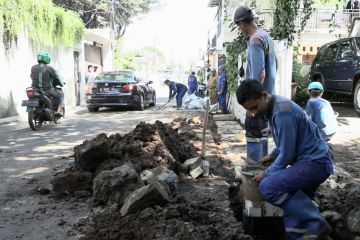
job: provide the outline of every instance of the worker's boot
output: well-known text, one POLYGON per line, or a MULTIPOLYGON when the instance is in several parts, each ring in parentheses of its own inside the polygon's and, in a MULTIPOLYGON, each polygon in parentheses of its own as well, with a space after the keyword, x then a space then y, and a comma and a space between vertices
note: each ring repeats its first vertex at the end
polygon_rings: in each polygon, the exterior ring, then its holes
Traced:
MULTIPOLYGON (((302 239, 311 240, 322 240, 327 238, 331 232, 331 228, 330 226, 321 215, 318 209, 312 201, 306 194, 301 191, 297 191, 282 207, 284 211, 288 213, 293 219, 297 221, 302 225, 306 227, 306 232, 302 239)), ((286 221, 285 224, 286 227, 286 221)))

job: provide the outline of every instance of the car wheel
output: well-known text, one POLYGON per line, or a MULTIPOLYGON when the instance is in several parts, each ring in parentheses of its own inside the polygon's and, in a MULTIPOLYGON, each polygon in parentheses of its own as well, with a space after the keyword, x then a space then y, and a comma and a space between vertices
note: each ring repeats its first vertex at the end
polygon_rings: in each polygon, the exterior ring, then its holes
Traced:
POLYGON ((354 108, 359 115, 360 113, 360 80, 357 81, 359 82, 357 82, 355 87, 353 100, 354 102, 354 108))
POLYGON ((137 110, 142 111, 144 110, 144 98, 142 94, 141 94, 139 98, 139 100, 138 104, 136 108, 137 110))
POLYGON ((87 107, 89 112, 97 112, 99 109, 99 107, 91 107, 89 106, 87 107))
POLYGON ((155 106, 156 104, 156 95, 155 92, 152 98, 152 102, 148 105, 151 106, 155 106))

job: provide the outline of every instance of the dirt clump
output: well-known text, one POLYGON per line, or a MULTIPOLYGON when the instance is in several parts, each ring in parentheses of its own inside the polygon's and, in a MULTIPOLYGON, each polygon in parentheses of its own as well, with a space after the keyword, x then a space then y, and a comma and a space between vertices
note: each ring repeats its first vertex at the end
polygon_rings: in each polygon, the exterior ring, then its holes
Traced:
POLYGON ((100 134, 91 140, 85 141, 80 145, 74 147, 75 159, 75 165, 81 169, 87 171, 94 172, 101 162, 108 158, 110 153, 109 145, 108 140, 106 134, 100 134))
POLYGON ((61 172, 56 173, 53 178, 51 182, 53 189, 57 196, 63 196, 67 195, 72 194, 78 191, 92 191, 92 183, 93 175, 92 173, 87 171, 83 171, 77 167, 73 166, 61 172))

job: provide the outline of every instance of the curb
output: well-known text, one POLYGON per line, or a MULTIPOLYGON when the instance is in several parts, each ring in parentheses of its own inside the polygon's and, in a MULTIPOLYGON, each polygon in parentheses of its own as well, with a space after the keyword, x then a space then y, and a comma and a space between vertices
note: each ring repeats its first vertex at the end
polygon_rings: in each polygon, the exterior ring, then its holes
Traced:
POLYGON ((16 116, 15 116, 4 118, 0 118, 0 124, 15 122, 21 121, 20 120, 20 116, 18 115, 16 116))

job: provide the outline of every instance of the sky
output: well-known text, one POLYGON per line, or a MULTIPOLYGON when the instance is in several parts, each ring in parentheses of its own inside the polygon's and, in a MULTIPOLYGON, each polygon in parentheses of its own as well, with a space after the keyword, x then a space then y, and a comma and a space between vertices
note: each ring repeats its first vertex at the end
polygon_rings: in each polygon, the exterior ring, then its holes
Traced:
POLYGON ((184 65, 195 61, 207 48, 208 31, 214 23, 216 8, 208 8, 209 0, 160 0, 160 7, 143 16, 139 19, 135 19, 132 24, 127 27, 122 44, 123 51, 127 51, 137 49, 147 46, 153 46, 158 48, 164 53, 168 60, 184 65))

